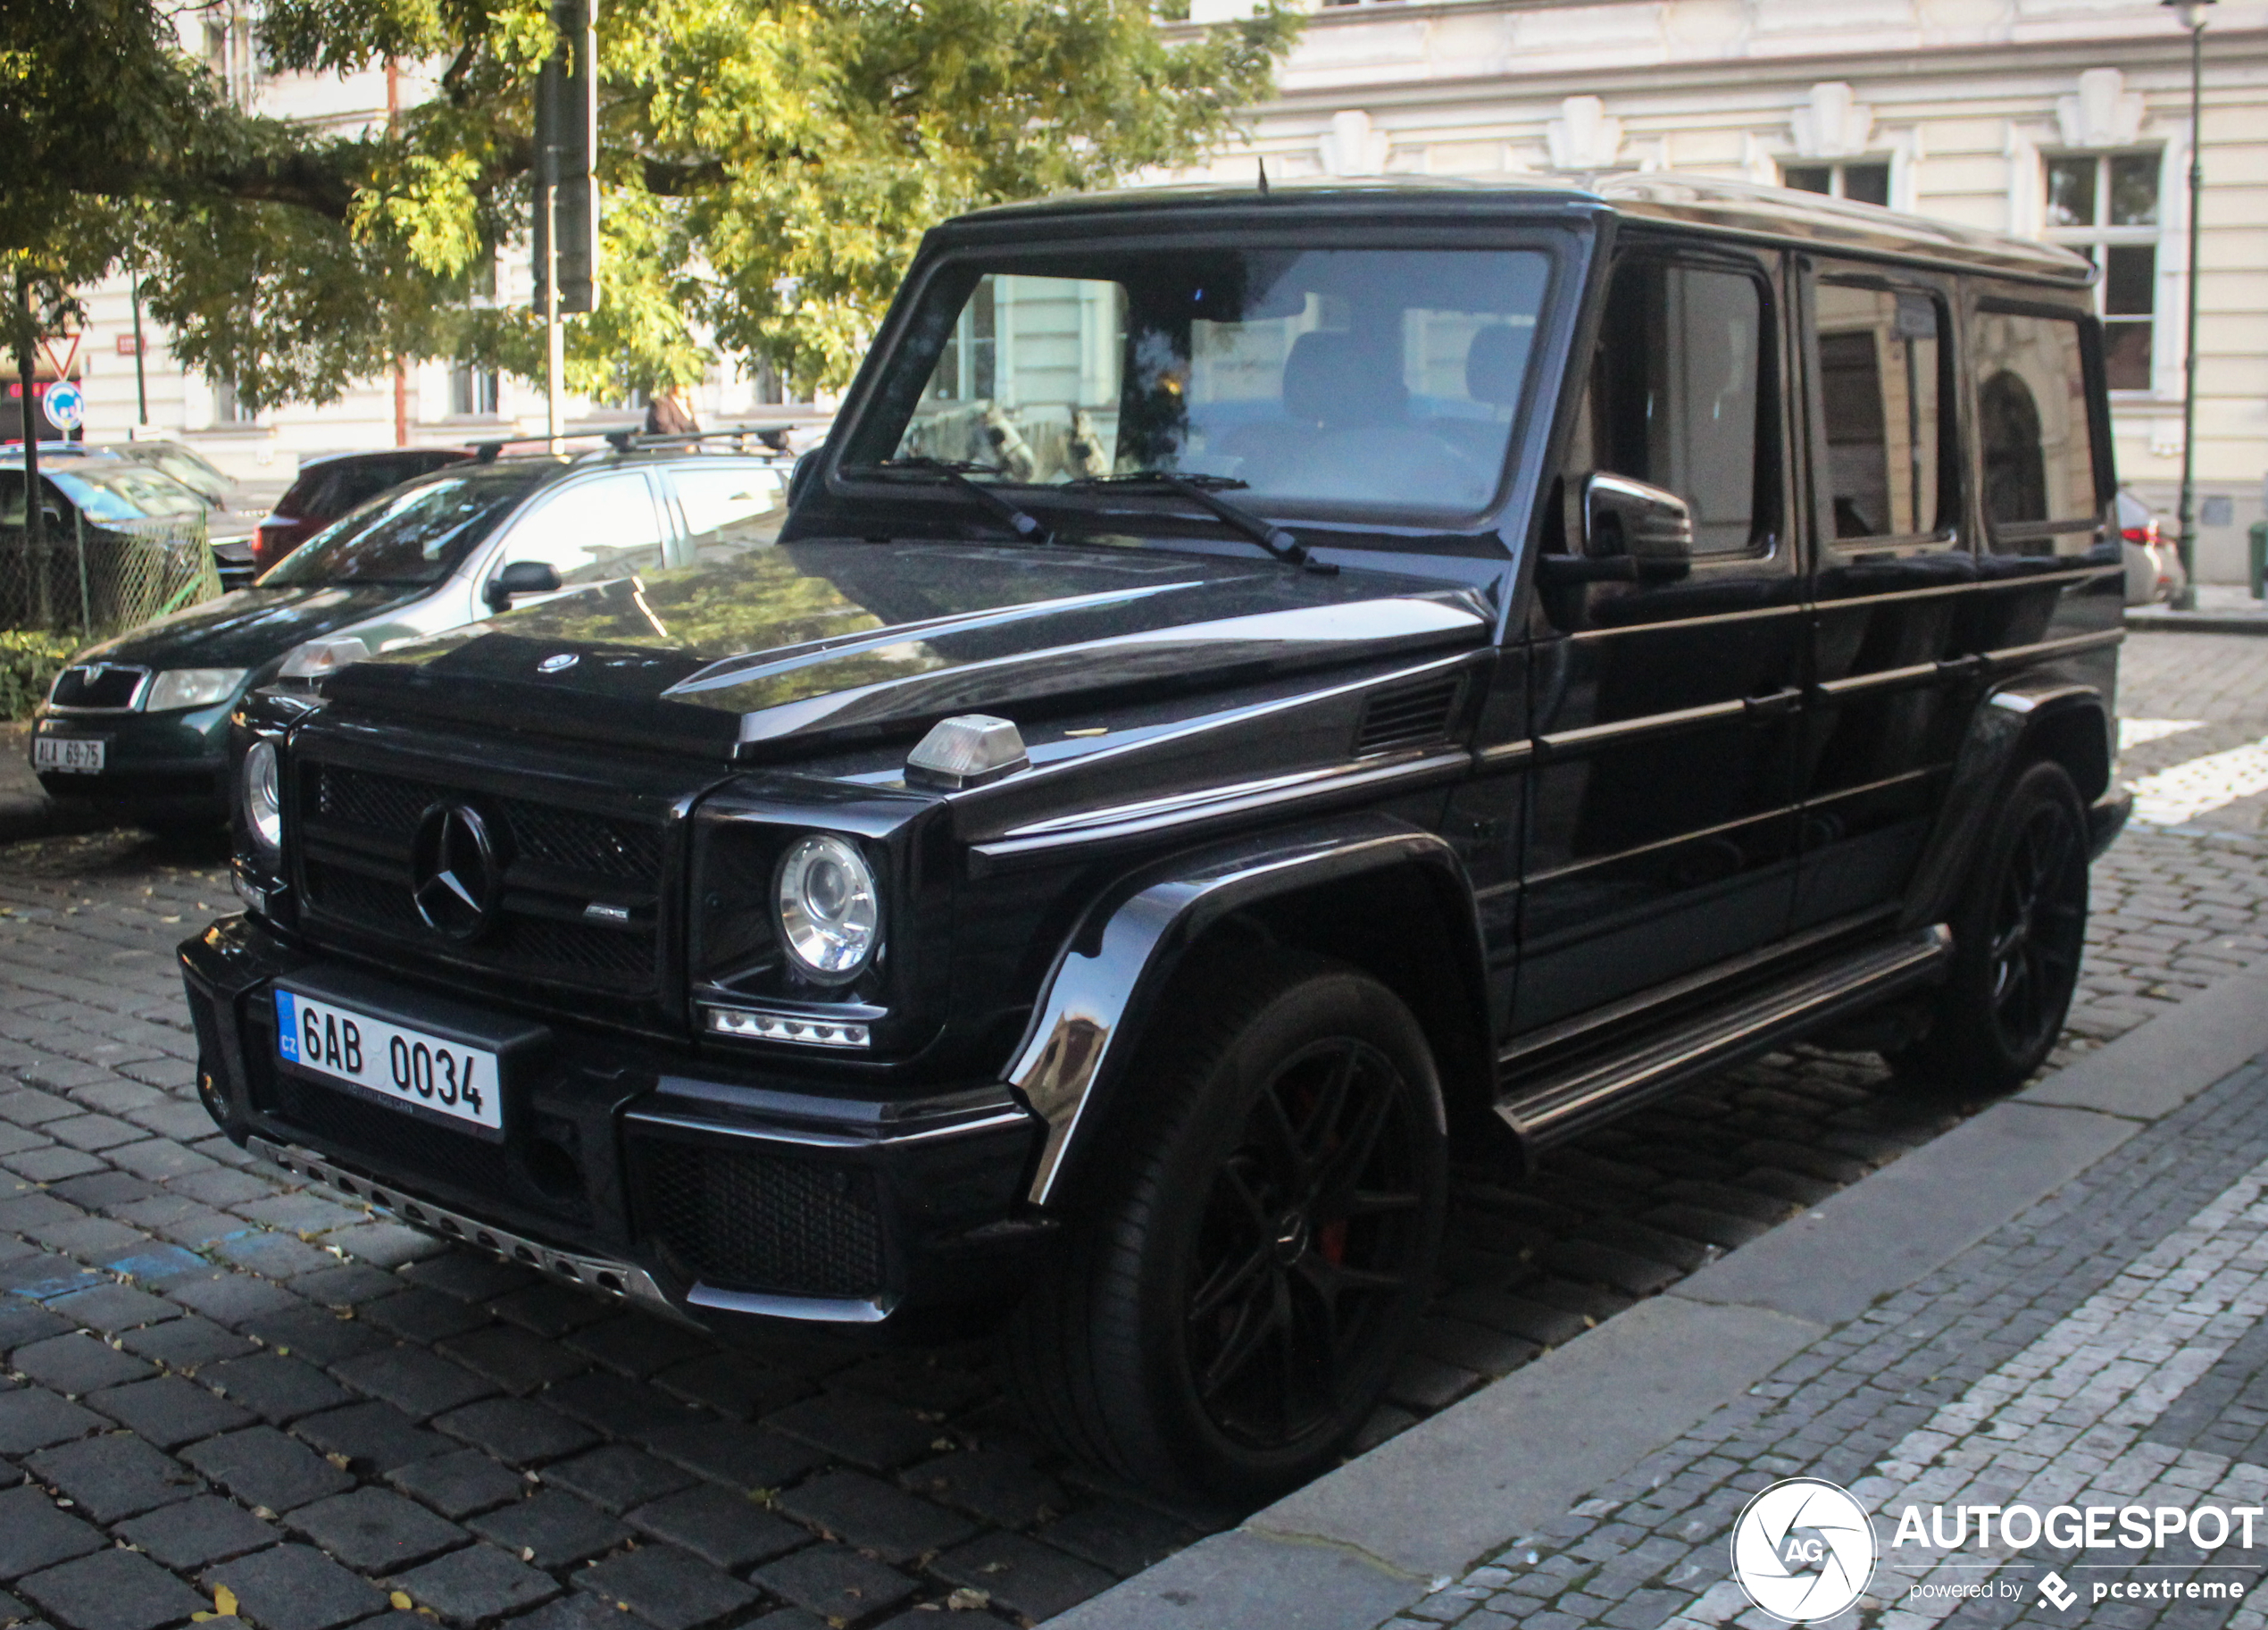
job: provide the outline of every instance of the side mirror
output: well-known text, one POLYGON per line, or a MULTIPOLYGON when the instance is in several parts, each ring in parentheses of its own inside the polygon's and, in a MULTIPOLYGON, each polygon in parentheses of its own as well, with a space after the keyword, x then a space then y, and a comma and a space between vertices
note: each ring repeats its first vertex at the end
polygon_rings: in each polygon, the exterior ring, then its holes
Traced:
POLYGON ((1691 564, 1695 533, 1690 506, 1677 494, 1622 476, 1600 471, 1586 478, 1583 495, 1584 555, 1591 558, 1630 557, 1641 576, 1681 576, 1691 564))
POLYGON ((556 592, 563 587, 557 570, 547 563, 524 560, 510 563, 491 577, 485 589, 484 598, 492 610, 500 613, 509 609, 516 596, 556 592))
POLYGON ((787 489, 786 497, 787 506, 792 509, 819 472, 821 456, 824 450, 823 447, 808 450, 797 458, 792 469, 787 489))

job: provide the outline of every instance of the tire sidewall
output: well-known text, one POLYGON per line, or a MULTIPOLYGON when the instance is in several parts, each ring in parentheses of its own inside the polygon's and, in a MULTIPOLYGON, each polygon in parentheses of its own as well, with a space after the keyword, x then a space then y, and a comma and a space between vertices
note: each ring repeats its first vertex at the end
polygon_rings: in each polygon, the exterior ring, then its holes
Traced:
MULTIPOLYGON (((1405 1006, 1381 984, 1352 970, 1333 969, 1288 985, 1262 1003, 1213 1063, 1163 1161, 1159 1190, 1167 1211, 1137 1271, 1142 1369, 1157 1436, 1188 1482, 1230 1497, 1267 1493, 1322 1468, 1361 1425, 1404 1343, 1391 1339, 1379 1344, 1364 1367, 1350 1377, 1346 1395, 1358 1403, 1342 1417, 1280 1449, 1259 1450, 1227 1436, 1199 1404, 1182 1325, 1189 1268, 1207 1196, 1222 1163, 1237 1145, 1255 1100, 1287 1059, 1315 1042, 1349 1037, 1376 1047, 1402 1073, 1411 1101, 1406 1111, 1422 1116, 1430 1132, 1415 1144, 1422 1207, 1420 1260, 1428 1269, 1438 1256, 1446 1195, 1446 1126, 1438 1073, 1422 1030, 1405 1006)), ((1411 1330, 1430 1293, 1430 1272, 1422 1272, 1379 1315, 1393 1331, 1411 1330)))
MULTIPOLYGON (((2077 979, 2064 991, 2045 1038, 2022 1056, 2009 1050, 1990 999, 1991 948, 1995 915, 2011 864, 2024 831, 2044 803, 2060 806, 2084 855, 2086 831, 2084 808, 2073 782, 2060 765, 2042 759, 2025 766, 2011 782, 1973 882, 1956 919, 1955 978, 1960 1011, 1952 1016, 1971 1046, 1981 1053, 2004 1087, 2019 1082, 2038 1067, 2061 1034, 2077 979)), ((2085 867, 2082 862, 2080 905, 2083 922, 2088 902, 2085 867)))

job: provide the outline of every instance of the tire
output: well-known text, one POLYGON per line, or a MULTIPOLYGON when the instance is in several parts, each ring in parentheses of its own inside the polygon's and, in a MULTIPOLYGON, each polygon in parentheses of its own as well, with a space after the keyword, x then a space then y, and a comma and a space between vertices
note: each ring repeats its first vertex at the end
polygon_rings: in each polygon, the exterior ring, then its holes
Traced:
POLYGON ((1447 1189, 1443 1099, 1430 1050, 1409 1008, 1380 982, 1341 965, 1272 952, 1222 979, 1189 979, 1159 1013, 1116 1115, 1061 1247, 1005 1331, 1008 1366, 1037 1424, 1071 1455, 1163 1494, 1226 1501, 1261 1500, 1327 1469, 1373 1408, 1432 1289, 1447 1189))
POLYGON ((2039 1067, 2060 1036, 2077 982, 2088 908, 2088 835, 2083 806, 2071 778, 2059 765, 2040 761, 2021 771, 2004 801, 1952 922, 1955 941, 1951 973, 1931 1006, 1928 1032, 1918 1043, 1889 1057, 1902 1079, 1941 1091, 1999 1093, 2017 1088, 2039 1067))

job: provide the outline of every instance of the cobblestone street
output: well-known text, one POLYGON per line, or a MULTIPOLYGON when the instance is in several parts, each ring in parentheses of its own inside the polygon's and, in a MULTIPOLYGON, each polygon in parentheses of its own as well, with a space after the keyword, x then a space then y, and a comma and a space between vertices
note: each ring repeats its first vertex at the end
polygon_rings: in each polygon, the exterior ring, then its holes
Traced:
MULTIPOLYGON (((877 1356, 789 1338, 727 1353, 694 1333, 440 1243, 268 1173, 217 1137, 191 1091, 192 1051, 171 947, 233 902, 221 857, 113 832, 0 848, 0 1626, 40 1619, 69 1630, 150 1630, 229 1609, 271 1630, 324 1630, 404 1611, 459 1625, 858 1626, 1040 1621, 1243 1513, 1163 1508, 1063 1463, 1029 1437, 981 1343, 877 1356)), ((1554 1154, 1539 1174, 1462 1170, 1446 1284, 1367 1442, 1441 1408, 1933 1137, 1975 1106, 1894 1089, 1878 1058, 1804 1049, 1729 1074, 1554 1154)), ((2089 956, 2060 1065, 2268 954, 2268 639, 2140 634, 2125 648, 2126 773, 2169 821, 2133 825, 2096 868, 2089 956)), ((1845 1443, 1840 1414, 1772 1415, 1824 1383, 1791 1374, 1739 1428, 1761 1443, 1784 1429, 1805 1469, 1927 1500, 1924 1447, 1945 1409, 1976 1411, 2079 1338, 2152 1306, 2130 1264, 2145 1251, 2158 1279, 2197 1266, 2198 1216, 2255 1217, 2268 1120, 2254 1107, 2243 1137, 2202 1153, 2174 1137, 2140 1140, 2101 1181, 2150 1187, 2157 1233, 2114 1256, 2038 1269, 2040 1294, 1993 1301, 1995 1325, 1944 1329, 1887 1306, 1836 1363, 1897 1367, 1898 1384, 1845 1443)), ((1539 1630, 1730 1621, 1720 1599, 1675 1584, 1727 1484, 1700 1443, 1533 1548, 1436 1601, 1446 1617, 1505 1611, 1539 1630), (1600 1591, 1602 1535, 1648 1567, 1618 1594, 1600 1591)), ((2195 1392, 2104 1451, 2103 1485, 2245 1486, 2263 1504, 2262 1454, 2215 1434, 2256 1399, 2255 1338, 2224 1320, 2182 1384, 2195 1392)), ((2036 1250, 2011 1239, 1958 1271, 2034 1273, 2036 1250)))

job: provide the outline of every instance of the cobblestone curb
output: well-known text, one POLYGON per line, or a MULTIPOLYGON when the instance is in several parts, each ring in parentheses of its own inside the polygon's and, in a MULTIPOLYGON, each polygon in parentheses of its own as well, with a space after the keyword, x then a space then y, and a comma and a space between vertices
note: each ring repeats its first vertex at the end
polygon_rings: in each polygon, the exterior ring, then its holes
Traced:
MULTIPOLYGON (((2147 1129, 2153 1149, 2180 1143, 2191 1103, 2208 1091, 2261 1113, 2255 1057, 2268 1049, 2268 964, 2233 977, 1827 1200, 1764 1237, 1282 1500, 1049 1622, 1054 1630, 1205 1630, 1252 1622, 1366 1630, 1410 1608, 1434 1622, 1471 1622, 1563 1630, 1588 1620, 1645 1630, 1679 1617, 1718 1624, 1747 1606, 1730 1584, 1699 1605, 1663 1585, 1706 1530, 1716 1582, 1722 1582, 1722 1536, 1739 1501, 1672 1542, 1639 1527, 1576 1550, 1613 1500, 1614 1480, 1673 1455, 1672 1446, 1724 1432, 1716 1416, 1746 1411, 1754 1463, 1773 1474, 1858 1475, 1819 1461, 1842 1437, 1800 1418, 1780 1438, 1752 1400, 1795 1390, 1758 1386, 1769 1377, 1808 1378, 1859 1343, 1872 1310, 1923 1284, 1947 1263, 2105 1164, 2147 1129), (1565 1617, 1531 1584, 1547 1580, 1555 1594, 1602 1568, 1656 1584, 1644 1591, 1586 1595, 1565 1617), (1509 1568, 1497 1555, 1516 1541, 1536 1549, 1509 1568)), ((1909 1404, 1885 1412, 1897 1426, 1874 1450, 1927 1428, 1930 1409, 1909 1404)), ((2207 1159, 2180 1165, 2182 1192, 2229 1163, 2207 1159)))

